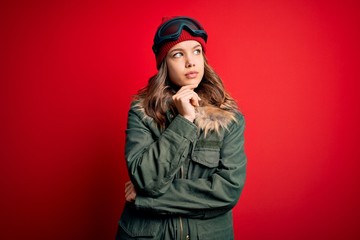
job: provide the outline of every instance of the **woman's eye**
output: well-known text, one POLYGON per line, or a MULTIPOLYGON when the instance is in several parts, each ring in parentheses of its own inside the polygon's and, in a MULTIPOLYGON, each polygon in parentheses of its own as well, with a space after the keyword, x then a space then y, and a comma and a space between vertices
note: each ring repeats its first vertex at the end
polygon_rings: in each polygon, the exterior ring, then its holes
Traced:
POLYGON ((172 57, 177 58, 182 56, 182 53, 180 52, 178 52, 172 55, 174 56, 172 57))
POLYGON ((201 50, 199 49, 197 49, 193 52, 197 55, 199 55, 201 52, 201 50))

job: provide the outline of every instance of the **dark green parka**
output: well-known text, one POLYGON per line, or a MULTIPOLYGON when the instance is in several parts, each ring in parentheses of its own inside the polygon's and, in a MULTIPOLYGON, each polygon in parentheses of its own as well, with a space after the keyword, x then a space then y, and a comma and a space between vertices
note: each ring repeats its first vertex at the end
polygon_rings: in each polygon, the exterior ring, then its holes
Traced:
POLYGON ((163 130, 159 129, 154 120, 145 114, 143 109, 138 102, 134 102, 129 112, 126 134, 126 143, 125 154, 130 178, 137 191, 135 203, 126 203, 119 225, 118 239, 197 239, 204 239, 208 240, 222 239, 226 240, 233 239, 232 209, 238 201, 245 182, 246 164, 246 157, 244 151, 244 117, 238 112, 230 112, 214 107, 198 107, 194 123, 187 120, 180 115, 175 116, 172 112, 167 113, 167 127, 163 130))

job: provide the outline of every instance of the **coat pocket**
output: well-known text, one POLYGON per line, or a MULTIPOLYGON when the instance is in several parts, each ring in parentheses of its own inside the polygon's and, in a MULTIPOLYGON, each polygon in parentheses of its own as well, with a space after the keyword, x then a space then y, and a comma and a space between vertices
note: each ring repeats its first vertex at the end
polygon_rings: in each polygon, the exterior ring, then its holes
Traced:
POLYGON ((124 209, 123 213, 119 222, 119 224, 123 231, 128 235, 126 239, 137 238, 158 239, 160 228, 162 224, 162 220, 159 218, 150 214, 141 212, 142 211, 136 210, 131 204, 127 204, 124 209))
POLYGON ((192 156, 192 160, 196 162, 209 168, 213 168, 218 167, 220 159, 220 156, 219 149, 211 149, 208 148, 204 149, 195 149, 192 156))
POLYGON ((217 217, 200 221, 198 221, 197 225, 198 239, 201 240, 212 240, 223 239, 230 240, 234 239, 232 216, 232 215, 231 211, 217 217))

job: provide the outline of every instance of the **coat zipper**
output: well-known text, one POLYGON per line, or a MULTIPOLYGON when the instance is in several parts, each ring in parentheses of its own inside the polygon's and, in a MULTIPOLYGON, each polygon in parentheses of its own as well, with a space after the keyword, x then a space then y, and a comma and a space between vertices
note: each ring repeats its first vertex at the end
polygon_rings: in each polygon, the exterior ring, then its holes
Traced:
MULTIPOLYGON (((183 224, 181 216, 179 217, 180 223, 180 240, 182 240, 183 232, 183 224)), ((183 171, 183 166, 181 166, 180 169, 180 178, 183 178, 183 173, 184 169, 183 171)))
POLYGON ((180 223, 180 240, 182 239, 183 227, 182 219, 183 218, 179 217, 180 223))
MULTIPOLYGON (((182 220, 181 216, 179 216, 180 226, 180 240, 184 239, 183 238, 183 230, 184 232, 183 225, 183 218, 182 220)), ((182 165, 180 168, 180 178, 183 178, 184 176, 183 177, 184 173, 184 169, 182 165)), ((186 240, 189 240, 190 239, 188 233, 186 236, 186 240)))

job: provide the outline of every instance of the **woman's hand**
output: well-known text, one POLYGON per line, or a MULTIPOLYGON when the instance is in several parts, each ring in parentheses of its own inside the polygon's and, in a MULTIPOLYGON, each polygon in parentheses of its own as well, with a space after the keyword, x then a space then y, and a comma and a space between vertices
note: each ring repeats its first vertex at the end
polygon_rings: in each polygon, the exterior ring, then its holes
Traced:
POLYGON ((125 195, 126 201, 130 202, 134 202, 136 198, 136 191, 134 187, 134 186, 131 181, 129 181, 125 183, 125 195))
POLYGON ((195 107, 200 105, 199 104, 200 98, 197 94, 197 93, 192 90, 198 86, 196 85, 188 85, 181 87, 179 90, 172 98, 179 114, 190 121, 193 122, 195 118, 195 107))

